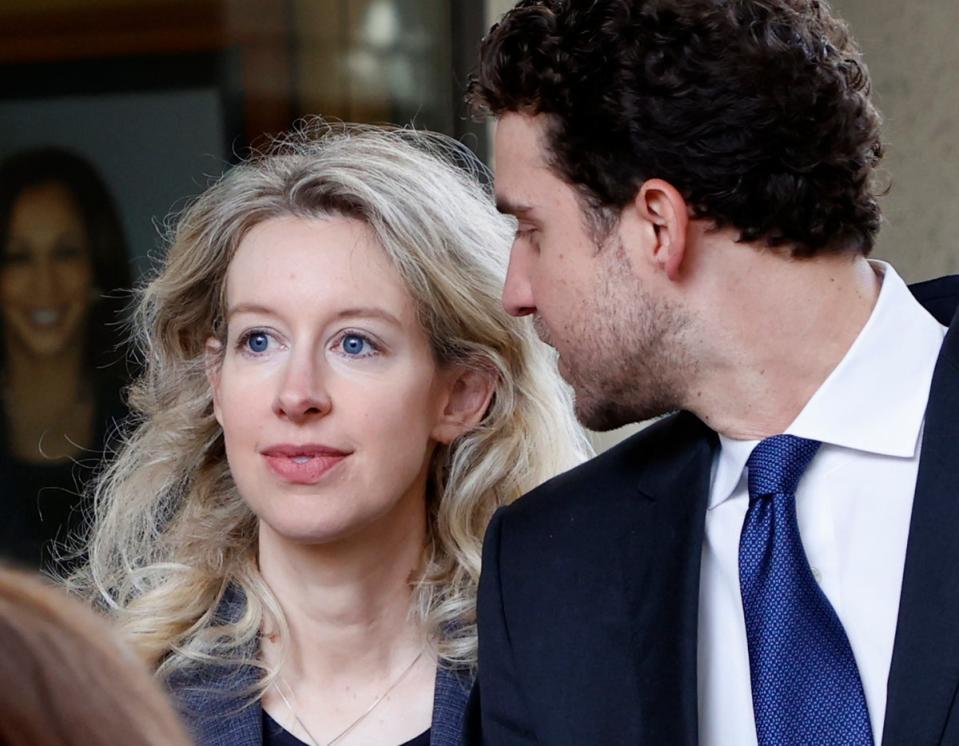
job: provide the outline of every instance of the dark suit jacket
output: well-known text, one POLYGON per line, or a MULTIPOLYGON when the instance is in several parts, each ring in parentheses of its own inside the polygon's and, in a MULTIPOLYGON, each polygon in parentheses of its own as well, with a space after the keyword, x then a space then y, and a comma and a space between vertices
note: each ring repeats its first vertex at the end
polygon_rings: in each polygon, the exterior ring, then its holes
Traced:
MULTIPOLYGON (((486 535, 479 600, 480 668, 467 716, 467 743, 500 746, 539 744, 551 746, 694 746, 697 742, 697 623, 701 553, 712 462, 719 439, 693 415, 680 412, 657 423, 582 466, 551 481, 496 514, 486 535)), ((898 624, 890 672, 883 744, 889 746, 959 745, 959 538, 959 321, 953 322, 939 357, 928 404, 905 566, 898 624)), ((912 291, 943 324, 949 323, 959 303, 959 276, 916 285, 912 291)))
MULTIPOLYGON (((233 665, 206 665, 175 676, 170 685, 171 694, 197 746, 262 746, 262 709, 259 701, 251 702, 250 695, 261 673, 255 668, 233 665)), ((464 714, 471 681, 468 672, 441 667, 437 669, 430 739, 431 746, 461 746, 464 714)), ((242 609, 242 596, 229 594, 217 613, 228 619, 235 618, 242 609)))

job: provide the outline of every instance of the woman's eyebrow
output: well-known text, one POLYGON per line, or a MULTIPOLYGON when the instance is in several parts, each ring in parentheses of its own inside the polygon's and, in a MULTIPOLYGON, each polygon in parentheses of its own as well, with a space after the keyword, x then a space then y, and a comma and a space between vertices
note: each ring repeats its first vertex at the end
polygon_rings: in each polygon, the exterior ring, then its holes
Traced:
POLYGON ((398 326, 402 326, 402 322, 393 314, 381 308, 375 307, 354 307, 339 311, 335 316, 336 319, 353 318, 378 318, 394 325, 398 326))
MULTIPOLYGON (((377 318, 397 326, 402 326, 402 322, 395 315, 384 309, 377 307, 365 306, 367 307, 352 307, 341 310, 336 313, 333 319, 340 320, 346 318, 377 318)), ((249 313, 267 315, 272 315, 276 312, 269 307, 258 303, 245 302, 236 304, 228 309, 226 315, 227 322, 234 315, 242 313, 249 313)))
POLYGON ((233 316, 240 313, 253 313, 270 315, 274 313, 272 309, 263 305, 255 303, 240 303, 233 306, 229 307, 226 313, 226 320, 228 320, 233 316))

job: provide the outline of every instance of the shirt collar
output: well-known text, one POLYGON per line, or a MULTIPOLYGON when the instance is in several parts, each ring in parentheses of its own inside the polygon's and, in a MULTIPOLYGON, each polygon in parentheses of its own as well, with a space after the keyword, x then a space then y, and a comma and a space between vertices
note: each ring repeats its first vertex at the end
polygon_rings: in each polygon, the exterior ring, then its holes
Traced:
MULTIPOLYGON (((903 281, 891 266, 884 262, 870 261, 873 268, 883 278, 880 293, 869 319, 845 355, 785 432, 841 447, 888 456, 908 458, 916 454, 932 377, 945 330, 915 299, 903 281)), ((715 464, 709 508, 713 508, 730 497, 740 484, 748 457, 758 441, 733 440, 720 434, 720 452, 715 464)))

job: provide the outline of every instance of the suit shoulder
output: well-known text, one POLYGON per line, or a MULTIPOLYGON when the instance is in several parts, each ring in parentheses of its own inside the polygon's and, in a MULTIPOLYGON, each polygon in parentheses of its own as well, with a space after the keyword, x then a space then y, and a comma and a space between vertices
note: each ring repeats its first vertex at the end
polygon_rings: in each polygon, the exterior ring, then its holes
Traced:
POLYGON ((957 306, 959 306, 959 275, 949 275, 909 285, 910 289, 914 296, 940 324, 948 326, 954 318, 957 306))
POLYGON ((912 284, 910 285, 910 289, 915 297, 921 301, 928 299, 947 298, 959 299, 959 275, 947 275, 940 277, 931 279, 912 284))
POLYGON ((691 447, 712 433, 696 417, 686 412, 679 412, 659 420, 592 459, 547 481, 497 513, 497 520, 508 522, 512 528, 529 523, 544 527, 557 520, 567 520, 570 514, 585 512, 594 514, 614 509, 619 502, 635 500, 638 481, 647 469, 656 469, 665 458, 691 447))

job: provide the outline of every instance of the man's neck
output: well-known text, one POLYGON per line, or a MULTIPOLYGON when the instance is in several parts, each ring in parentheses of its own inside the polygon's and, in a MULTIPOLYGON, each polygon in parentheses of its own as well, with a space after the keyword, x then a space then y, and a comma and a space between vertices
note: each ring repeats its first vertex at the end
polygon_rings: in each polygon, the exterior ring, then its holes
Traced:
POLYGON ((868 320, 877 301, 882 280, 864 257, 833 256, 804 260, 789 260, 770 254, 752 256, 751 266, 735 273, 722 294, 727 307, 715 309, 710 318, 713 343, 696 385, 691 388, 688 408, 718 433, 737 439, 755 440, 785 431, 847 353, 868 320))

